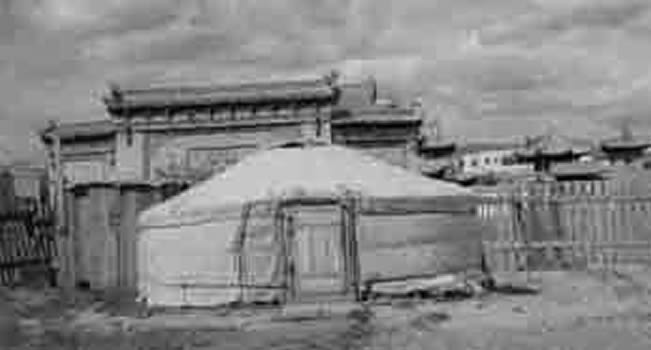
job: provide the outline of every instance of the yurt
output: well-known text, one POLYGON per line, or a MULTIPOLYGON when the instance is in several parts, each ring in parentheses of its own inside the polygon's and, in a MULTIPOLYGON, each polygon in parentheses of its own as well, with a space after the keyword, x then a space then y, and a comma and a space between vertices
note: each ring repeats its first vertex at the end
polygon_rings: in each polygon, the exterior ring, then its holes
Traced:
POLYGON ((238 303, 281 303, 328 297, 359 298, 361 288, 370 280, 386 280, 478 271, 482 268, 481 245, 482 228, 473 211, 473 194, 460 186, 427 178, 392 165, 358 151, 336 145, 294 144, 261 151, 245 158, 230 168, 141 213, 139 220, 138 249, 138 290, 141 300, 150 306, 214 306, 238 303))

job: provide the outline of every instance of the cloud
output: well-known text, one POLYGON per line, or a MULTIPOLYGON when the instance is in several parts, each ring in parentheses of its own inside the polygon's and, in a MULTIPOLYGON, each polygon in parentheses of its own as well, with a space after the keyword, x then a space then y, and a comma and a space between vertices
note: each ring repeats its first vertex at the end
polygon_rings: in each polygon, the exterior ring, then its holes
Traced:
POLYGON ((543 1, 539 1, 540 7, 536 10, 530 11, 511 20, 500 20, 482 29, 480 36, 480 42, 484 45, 514 45, 531 48, 551 43, 575 32, 590 32, 597 35, 604 30, 628 30, 630 26, 640 25, 638 21, 648 15, 651 9, 651 3, 644 0, 628 0, 616 1, 595 0, 593 1, 585 1, 551 2, 551 6, 543 1))
POLYGON ((432 109, 432 115, 443 118, 448 134, 470 137, 505 137, 542 130, 551 121, 561 121, 570 134, 603 135, 623 116, 633 116, 639 125, 648 125, 651 72, 646 58, 651 52, 651 3, 641 0, 486 0, 337 0, 329 1, 307 0, 108 0, 97 2, 78 0, 5 0, 0 8, 0 88, 0 126, 20 131, 4 137, 14 139, 19 151, 24 143, 18 136, 49 118, 68 120, 98 119, 105 116, 98 98, 109 80, 128 85, 167 84, 320 74, 338 66, 347 77, 377 76, 382 94, 404 101, 420 95, 432 109))
POLYGON ((9 0, 13 7, 19 10, 16 12, 22 17, 31 21, 33 25, 50 30, 59 30, 82 26, 86 27, 96 22, 120 2, 110 0, 94 3, 82 0, 9 0))
MULTIPOLYGON (((339 52, 346 49, 348 43, 365 42, 365 36, 349 31, 349 27, 355 31, 359 24, 351 12, 346 11, 347 6, 335 6, 341 2, 285 1, 264 2, 248 0, 235 2, 212 3, 199 1, 178 3, 174 5, 176 16, 169 19, 169 8, 164 8, 163 13, 156 15, 154 10, 148 9, 153 22, 159 24, 151 27, 142 26, 134 27, 126 20, 118 21, 120 30, 111 31, 105 28, 102 36, 91 41, 84 51, 90 57, 118 61, 153 61, 195 59, 209 54, 218 62, 238 61, 245 63, 253 61, 260 64, 282 65, 309 64, 318 59, 338 59, 339 52)), ((372 29, 371 21, 364 24, 365 28, 372 29)), ((133 23, 142 23, 134 19, 133 23)), ((138 17, 131 12, 133 18, 138 17)))
POLYGON ((94 34, 105 32, 119 32, 142 28, 150 28, 178 15, 180 0, 140 0, 136 1, 118 0, 89 1, 85 0, 3 0, 8 2, 13 9, 15 14, 30 21, 34 27, 48 31, 84 32, 94 34))

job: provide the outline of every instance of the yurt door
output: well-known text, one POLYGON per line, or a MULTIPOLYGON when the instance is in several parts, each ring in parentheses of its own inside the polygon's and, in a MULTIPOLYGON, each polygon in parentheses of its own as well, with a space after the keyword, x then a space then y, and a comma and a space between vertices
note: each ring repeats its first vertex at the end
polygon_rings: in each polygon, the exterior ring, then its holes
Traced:
POLYGON ((289 257, 290 273, 295 299, 308 299, 312 297, 328 295, 332 296, 346 294, 346 283, 345 234, 342 223, 342 214, 340 206, 302 206, 291 210, 288 234, 290 239, 291 252, 289 257))

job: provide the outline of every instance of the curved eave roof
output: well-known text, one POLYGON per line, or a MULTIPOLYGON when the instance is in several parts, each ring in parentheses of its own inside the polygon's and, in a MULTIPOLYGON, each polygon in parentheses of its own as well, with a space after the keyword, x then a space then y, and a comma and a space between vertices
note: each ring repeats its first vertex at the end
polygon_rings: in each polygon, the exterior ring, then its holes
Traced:
POLYGON ((541 138, 534 144, 522 149, 516 150, 515 154, 517 158, 524 159, 551 158, 557 158, 581 156, 589 154, 591 150, 586 147, 577 147, 573 142, 566 140, 566 138, 558 136, 551 136, 549 137, 541 138))
POLYGON ((567 176, 592 175, 604 175, 608 173, 613 171, 613 167, 606 166, 596 163, 575 163, 571 164, 558 165, 556 166, 550 172, 555 176, 567 176))
POLYGON ((608 141, 601 143, 601 149, 605 152, 630 151, 628 150, 638 150, 640 151, 645 149, 651 147, 651 142, 645 141, 608 141))
POLYGON ((418 146, 418 152, 423 156, 430 156, 437 157, 448 156, 454 154, 457 150, 457 144, 453 142, 424 142, 418 146))
POLYGON ((280 102, 291 102, 299 100, 308 101, 325 101, 333 99, 334 95, 332 91, 317 89, 310 91, 283 91, 239 93, 225 93, 190 96, 149 97, 118 100, 113 99, 105 100, 108 110, 112 112, 118 112, 133 109, 158 108, 183 108, 201 106, 230 105, 245 104, 258 104, 280 102))
POLYGON ((518 149, 521 145, 517 143, 513 142, 505 141, 493 141, 495 142, 487 141, 475 141, 473 142, 457 142, 457 151, 461 154, 467 154, 488 151, 509 151, 518 149))
POLYGON ((536 159, 545 158, 554 159, 572 157, 578 157, 589 154, 589 150, 581 150, 569 149, 567 150, 532 150, 516 151, 515 154, 516 158, 525 161, 531 161, 536 159))
POLYGON ((451 141, 452 142, 424 142, 421 146, 421 150, 426 151, 431 151, 448 150, 453 151, 457 149, 457 145, 456 143, 451 141))
POLYGON ((421 118, 417 116, 409 115, 353 115, 343 118, 332 119, 331 124, 334 125, 356 125, 379 124, 387 125, 402 124, 418 124, 422 122, 421 118))
POLYGON ((516 156, 523 158, 538 158, 542 157, 551 158, 555 158, 573 156, 580 156, 588 154, 591 152, 590 147, 586 147, 585 143, 564 135, 552 133, 535 137, 529 140, 528 145, 522 149, 516 151, 516 156))
POLYGON ((112 120, 100 120, 96 121, 86 122, 69 123, 48 127, 40 132, 40 137, 46 142, 49 135, 57 137, 63 140, 79 140, 111 136, 118 130, 118 126, 112 120))
POLYGON ((321 80, 303 80, 305 81, 264 82, 243 84, 202 86, 155 87, 142 89, 120 90, 113 91, 111 95, 103 99, 108 110, 112 112, 118 112, 131 109, 148 108, 167 108, 174 107, 181 108, 186 107, 269 103, 287 101, 293 102, 300 101, 334 100, 337 95, 336 88, 321 80))

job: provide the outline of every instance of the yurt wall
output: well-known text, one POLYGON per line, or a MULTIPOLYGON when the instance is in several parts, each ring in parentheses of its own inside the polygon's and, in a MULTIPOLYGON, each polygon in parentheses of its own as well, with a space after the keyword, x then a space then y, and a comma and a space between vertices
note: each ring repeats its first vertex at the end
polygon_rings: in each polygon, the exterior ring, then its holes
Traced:
POLYGON ((482 228, 478 219, 473 214, 449 213, 422 213, 420 214, 406 214, 360 215, 358 219, 358 250, 362 280, 419 276, 449 273, 458 273, 481 270, 481 247, 482 228))
MULTIPOLYGON (((149 306, 210 306, 241 302, 299 301, 323 297, 354 297, 353 285, 360 285, 369 280, 438 275, 448 273, 479 272, 482 268, 482 235, 486 228, 470 209, 444 212, 428 212, 418 205, 405 206, 403 202, 391 208, 384 206, 382 211, 347 210, 337 200, 327 204, 280 205, 281 210, 276 212, 273 205, 254 205, 249 212, 246 205, 239 211, 223 212, 209 220, 179 225, 145 227, 140 233, 138 246, 139 262, 139 292, 149 306), (413 212, 408 213, 398 210, 406 208, 413 212)), ((347 204, 355 203, 346 199, 347 204)))
POLYGON ((251 205, 231 212, 225 211, 208 220, 180 225, 164 226, 152 226, 141 228, 138 245, 140 281, 139 289, 142 298, 146 298, 149 305, 168 306, 208 306, 241 302, 256 302, 277 300, 284 295, 285 285, 282 244, 275 222, 275 217, 271 205, 251 205))
POLYGON ((139 258, 140 297, 145 298, 150 306, 205 306, 230 303, 238 298, 237 277, 234 273, 236 260, 231 250, 239 224, 239 218, 235 217, 179 227, 166 227, 146 228, 141 231, 138 244, 139 258))

